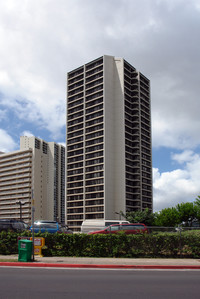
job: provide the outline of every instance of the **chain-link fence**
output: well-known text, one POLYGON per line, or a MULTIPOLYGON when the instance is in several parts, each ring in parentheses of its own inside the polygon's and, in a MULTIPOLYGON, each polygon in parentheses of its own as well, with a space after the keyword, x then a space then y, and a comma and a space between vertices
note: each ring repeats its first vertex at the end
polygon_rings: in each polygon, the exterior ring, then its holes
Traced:
POLYGON ((179 232, 183 231, 196 230, 200 230, 200 227, 185 227, 181 226, 175 227, 163 227, 151 226, 146 227, 148 228, 148 232, 151 233, 169 232, 179 232))

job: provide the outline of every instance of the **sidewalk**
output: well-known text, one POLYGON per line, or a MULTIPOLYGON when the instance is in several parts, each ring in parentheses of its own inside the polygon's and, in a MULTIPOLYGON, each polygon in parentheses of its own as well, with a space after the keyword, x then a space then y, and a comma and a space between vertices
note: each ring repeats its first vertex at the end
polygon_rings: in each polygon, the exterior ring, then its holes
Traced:
POLYGON ((34 262, 18 262, 18 255, 6 256, 0 255, 0 261, 0 266, 12 266, 45 267, 73 268, 104 268, 123 269, 160 269, 200 269, 200 259, 178 259, 144 258, 134 258, 136 259, 128 258, 104 258, 70 257, 42 257, 35 255, 35 259, 34 262), (14 260, 12 262, 9 260, 14 260), (7 263, 5 260, 8 260, 7 263))

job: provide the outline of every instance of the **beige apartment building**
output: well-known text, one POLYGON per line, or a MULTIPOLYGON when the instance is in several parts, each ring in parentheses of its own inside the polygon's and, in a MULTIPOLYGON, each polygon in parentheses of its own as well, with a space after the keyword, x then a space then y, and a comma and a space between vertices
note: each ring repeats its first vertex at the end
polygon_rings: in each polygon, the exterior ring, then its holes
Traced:
POLYGON ((130 64, 122 58, 105 55, 68 73, 67 78, 67 130, 66 141, 67 145, 66 154, 67 210, 67 224, 78 232, 83 221, 89 219, 119 219, 120 212, 142 210, 146 208, 152 209, 152 160, 151 137, 151 114, 150 91, 150 81, 130 64))
POLYGON ((32 149, 25 150, 21 150, 6 154, 2 153, 0 155, 0 219, 13 218, 20 219, 20 211, 21 213, 21 217, 27 223, 31 222, 31 203, 32 181, 32 164, 33 156, 32 149))
POLYGON ((21 219, 30 224, 31 222, 32 204, 35 208, 35 220, 39 219, 48 220, 55 220, 65 224, 65 147, 64 147, 53 142, 45 142, 44 140, 34 137, 21 136, 20 139, 20 150, 15 152, 8 153, 0 155, 0 219, 7 218, 12 218, 21 219))

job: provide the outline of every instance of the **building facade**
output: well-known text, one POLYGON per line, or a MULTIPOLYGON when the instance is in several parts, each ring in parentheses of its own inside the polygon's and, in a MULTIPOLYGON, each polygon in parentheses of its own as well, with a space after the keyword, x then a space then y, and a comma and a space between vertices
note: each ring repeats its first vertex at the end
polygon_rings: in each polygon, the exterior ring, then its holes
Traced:
POLYGON ((67 193, 67 223, 73 229, 78 231, 83 220, 90 219, 119 219, 119 212, 142 210, 146 208, 152 209, 152 162, 151 139, 151 114, 150 91, 150 81, 127 62, 123 59, 105 55, 68 73, 67 78, 67 149, 66 153, 67 193))
POLYGON ((31 218, 31 208, 32 186, 32 164, 33 154, 31 148, 26 150, 21 150, 10 153, 1 153, 0 158, 0 219, 13 218, 19 219, 22 218, 25 222, 29 223, 31 218))
POLYGON ((14 218, 21 219, 28 223, 31 223, 32 203, 35 208, 35 220, 39 219, 48 220, 55 220, 65 224, 65 147, 64 147, 53 142, 45 142, 44 140, 34 137, 21 136, 20 139, 20 150, 15 152, 0 155, 0 219, 5 218, 14 218))

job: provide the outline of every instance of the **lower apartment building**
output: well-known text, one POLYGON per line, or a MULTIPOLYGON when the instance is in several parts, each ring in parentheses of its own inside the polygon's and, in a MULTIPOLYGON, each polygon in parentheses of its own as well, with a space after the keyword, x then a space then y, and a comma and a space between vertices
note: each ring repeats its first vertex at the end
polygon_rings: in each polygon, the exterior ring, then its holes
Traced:
POLYGON ((0 155, 0 219, 13 218, 20 219, 20 211, 21 213, 21 218, 27 223, 31 222, 31 204, 32 182, 32 167, 33 153, 31 148, 26 150, 21 150, 10 153, 0 155))
POLYGON ((46 142, 40 138, 22 136, 20 139, 20 150, 15 152, 0 154, 0 219, 9 218, 21 219, 27 223, 31 223, 32 215, 32 204, 35 208, 35 220, 39 219, 48 220, 54 220, 65 224, 65 147, 52 142, 46 142))

